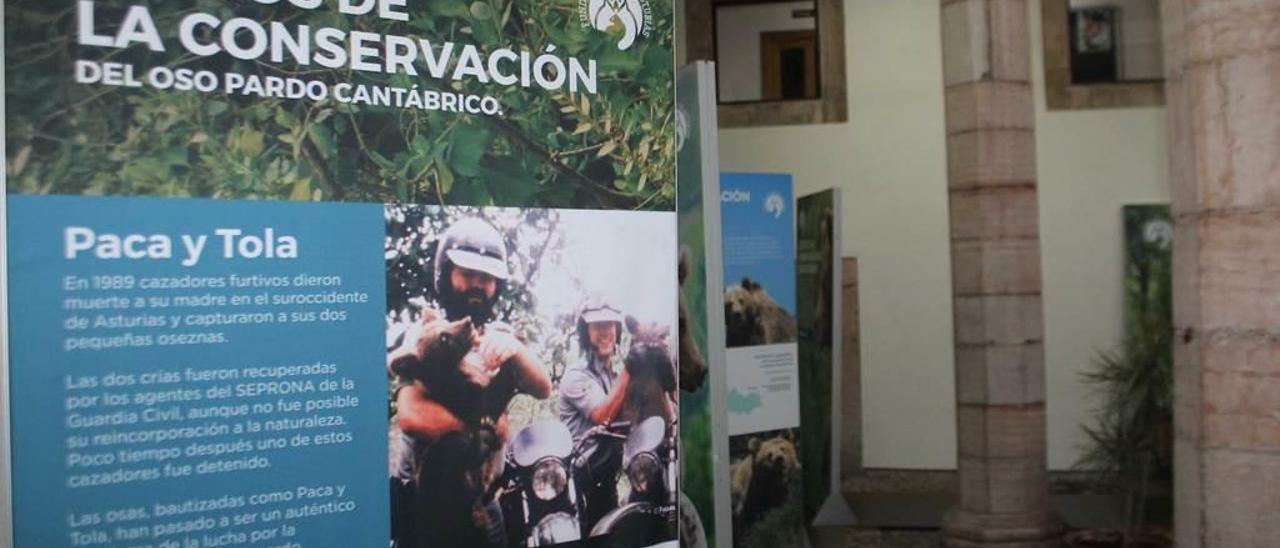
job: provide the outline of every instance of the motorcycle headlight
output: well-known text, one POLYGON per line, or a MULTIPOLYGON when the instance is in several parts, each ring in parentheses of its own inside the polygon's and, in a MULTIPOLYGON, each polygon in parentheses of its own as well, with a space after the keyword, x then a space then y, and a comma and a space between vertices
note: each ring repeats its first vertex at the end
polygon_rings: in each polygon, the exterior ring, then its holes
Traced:
POLYGON ((643 453, 633 457, 628 467, 627 472, 632 489, 639 493, 646 493, 650 488, 660 487, 664 481, 664 468, 653 453, 643 453))
POLYGON ((546 516, 534 527, 532 536, 535 541, 535 546, 551 545, 580 540, 581 534, 577 520, 568 513, 558 512, 546 516))
POLYGON ((531 484, 532 490, 536 497, 544 501, 553 500, 565 491, 568 481, 567 471, 561 462, 552 459, 548 459, 536 465, 533 475, 531 484))

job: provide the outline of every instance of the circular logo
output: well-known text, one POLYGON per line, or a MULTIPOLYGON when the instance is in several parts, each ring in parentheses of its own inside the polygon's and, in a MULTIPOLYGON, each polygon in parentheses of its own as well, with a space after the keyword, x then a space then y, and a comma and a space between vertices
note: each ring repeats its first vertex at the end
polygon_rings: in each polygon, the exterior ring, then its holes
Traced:
POLYGON ((684 108, 678 107, 675 112, 676 134, 676 146, 677 152, 682 151, 689 131, 689 120, 684 108))
POLYGON ((610 32, 616 24, 621 28, 621 36, 617 48, 624 51, 630 48, 638 37, 643 36, 647 37, 650 32, 650 8, 647 0, 579 0, 579 17, 584 25, 602 32, 610 32))
POLYGON ((1143 227, 1143 240, 1148 243, 1153 243, 1163 249, 1167 249, 1171 244, 1173 237, 1173 227, 1168 221, 1160 220, 1147 222, 1143 227))
POLYGON ((765 211, 771 213, 776 218, 780 218, 786 209, 785 202, 780 194, 774 193, 770 193, 766 198, 764 202, 764 207, 765 211))

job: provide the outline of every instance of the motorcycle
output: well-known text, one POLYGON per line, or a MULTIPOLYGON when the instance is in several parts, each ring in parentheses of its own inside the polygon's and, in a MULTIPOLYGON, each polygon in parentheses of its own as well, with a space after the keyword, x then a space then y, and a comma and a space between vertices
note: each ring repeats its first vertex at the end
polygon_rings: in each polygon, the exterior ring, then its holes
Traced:
POLYGON ((582 501, 575 481, 571 473, 576 449, 571 433, 563 424, 553 421, 533 423, 521 430, 508 444, 503 471, 493 486, 490 519, 498 524, 491 528, 491 539, 505 546, 539 547, 580 540, 582 535, 579 517, 582 501))
POLYGON ((613 547, 634 547, 655 545, 675 538, 678 521, 678 481, 677 457, 678 439, 674 423, 669 430, 661 417, 650 417, 631 429, 624 444, 622 466, 630 487, 625 503, 607 514, 593 526, 589 536, 607 538, 603 545, 613 547))
POLYGON ((673 429, 670 433, 661 418, 651 417, 635 427, 623 422, 592 428, 575 442, 567 427, 556 421, 534 423, 521 430, 508 444, 503 471, 492 488, 490 514, 496 524, 491 533, 491 539, 507 546, 539 547, 581 540, 587 537, 608 536, 604 544, 610 546, 648 546, 673 538, 677 519, 675 453, 677 444, 673 429), (592 484, 617 484, 619 472, 626 474, 630 491, 621 507, 615 491, 606 490, 603 500, 592 484), (619 444, 622 454, 621 471, 605 463, 611 450, 619 444), (592 523, 591 516, 597 514, 604 516, 592 523))

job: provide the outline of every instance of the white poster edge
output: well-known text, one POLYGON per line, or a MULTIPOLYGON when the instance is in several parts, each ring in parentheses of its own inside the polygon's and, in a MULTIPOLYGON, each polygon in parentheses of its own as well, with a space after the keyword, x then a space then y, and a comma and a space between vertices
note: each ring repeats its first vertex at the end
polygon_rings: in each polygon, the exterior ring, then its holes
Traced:
MULTIPOLYGON (((13 547, 13 523, 10 418, 9 353, 8 334, 9 330, 8 268, 7 165, 7 161, 0 168, 0 492, 4 493, 0 498, 0 546, 13 547)), ((0 91, 7 91, 5 78, 6 66, 4 45, 0 43, 0 91)), ((0 101, 0 122, 7 126, 5 102, 0 101)), ((0 149, 7 147, 7 129, 0 136, 0 149)), ((0 5, 0 35, 4 29, 4 7, 0 5)))
POLYGON ((698 73, 699 87, 699 126, 702 151, 703 218, 706 280, 705 289, 709 370, 710 409, 712 414, 713 495, 716 538, 718 546, 733 546, 732 511, 729 503, 731 496, 729 470, 730 459, 728 430, 727 387, 726 329, 724 315, 724 276, 715 273, 723 273, 723 257, 722 220, 720 202, 720 164, 719 160, 716 73, 715 63, 711 61, 698 61, 693 64, 698 73))

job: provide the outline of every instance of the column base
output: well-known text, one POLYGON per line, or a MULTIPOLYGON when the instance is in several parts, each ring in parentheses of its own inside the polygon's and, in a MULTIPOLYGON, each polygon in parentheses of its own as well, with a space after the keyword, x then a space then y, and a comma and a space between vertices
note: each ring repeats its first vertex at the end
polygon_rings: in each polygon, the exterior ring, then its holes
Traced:
POLYGON ((956 508, 947 512, 944 520, 943 535, 943 545, 948 548, 1060 548, 1064 526, 1060 519, 1050 513, 990 514, 975 513, 956 508))

